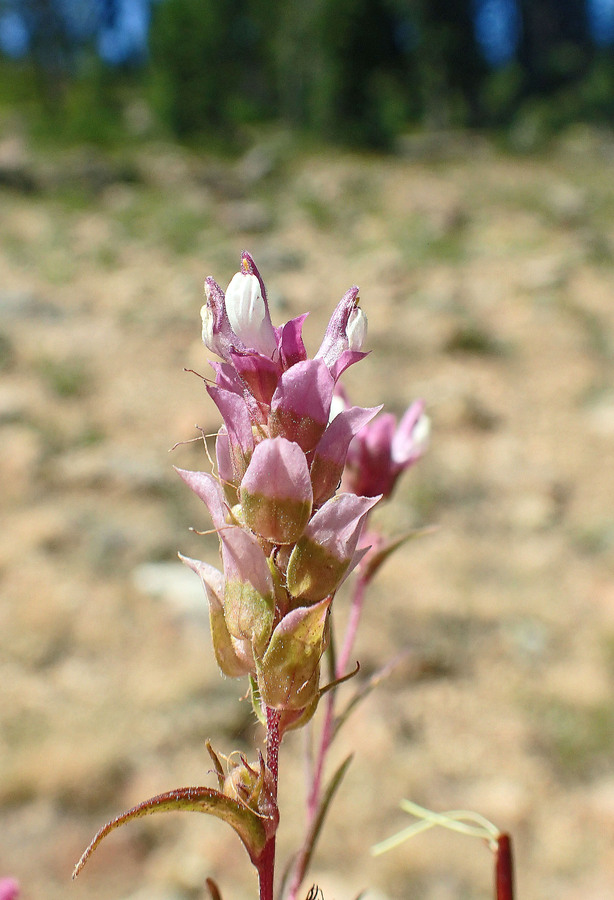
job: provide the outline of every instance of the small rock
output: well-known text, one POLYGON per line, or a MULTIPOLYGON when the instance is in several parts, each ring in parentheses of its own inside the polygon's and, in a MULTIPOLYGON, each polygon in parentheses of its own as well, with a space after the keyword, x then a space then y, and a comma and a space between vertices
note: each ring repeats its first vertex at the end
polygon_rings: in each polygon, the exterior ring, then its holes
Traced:
POLYGON ((168 603, 176 612, 208 620, 208 608, 202 585, 194 573, 187 568, 182 563, 168 562, 148 563, 140 565, 133 571, 132 579, 137 590, 149 596, 161 599, 168 603))
POLYGON ((510 519, 517 528, 524 532, 533 532, 542 530, 551 526, 556 519, 558 510, 555 500, 549 491, 529 490, 517 494, 510 506, 510 519))
POLYGON ((569 273, 568 261, 558 255, 541 257, 528 261, 523 268, 521 276, 521 287, 527 290, 539 292, 555 290, 564 287, 568 279, 569 273))
POLYGON ((614 391, 604 393, 592 404, 585 414, 588 429, 592 434, 604 437, 611 437, 614 433, 614 391))
POLYGON ((29 399, 25 390, 19 387, 5 384, 0 386, 0 425, 2 425, 23 420, 29 408, 29 399))
POLYGON ((0 317, 4 322, 8 319, 19 320, 28 320, 34 318, 48 320, 57 320, 63 315, 60 309, 51 303, 25 291, 0 291, 0 317))
POLYGON ((142 458, 111 452, 105 445, 78 449, 64 454, 55 463, 55 474, 65 484, 76 486, 94 487, 111 484, 135 491, 162 489, 167 485, 168 473, 163 467, 152 460, 148 461, 142 458))
POLYGON ((545 195, 545 201, 549 211, 558 224, 569 226, 575 225, 581 222, 585 216, 587 206, 585 193, 577 187, 568 183, 560 183, 553 186, 545 195))
POLYGON ((5 501, 19 497, 35 484, 35 479, 43 453, 42 441, 39 435, 30 427, 16 423, 6 425, 3 429, 0 447, 0 470, 2 474, 2 494, 5 501))

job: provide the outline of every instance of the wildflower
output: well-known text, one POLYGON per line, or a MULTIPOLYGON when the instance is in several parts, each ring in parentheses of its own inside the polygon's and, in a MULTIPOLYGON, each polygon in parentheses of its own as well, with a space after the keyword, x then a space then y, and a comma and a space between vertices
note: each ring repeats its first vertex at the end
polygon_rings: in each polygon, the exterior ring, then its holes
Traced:
POLYGON ((380 495, 385 498, 391 495, 399 476, 422 456, 428 447, 430 428, 430 422, 424 411, 424 402, 419 400, 410 405, 398 425, 393 414, 385 413, 362 428, 354 438, 349 446, 343 478, 343 488, 362 496, 373 496, 380 495))
POLYGON ((345 577, 358 562, 360 557, 355 552, 367 514, 380 498, 359 497, 349 492, 332 497, 311 519, 304 533, 294 546, 287 568, 287 586, 292 595, 307 603, 316 602, 333 593, 345 577))
POLYGON ((252 258, 244 252, 240 270, 232 279, 226 293, 210 277, 205 283, 206 303, 202 310, 204 344, 222 360, 212 364, 216 382, 206 387, 224 420, 216 439, 217 476, 202 472, 178 472, 207 506, 219 538, 224 573, 196 560, 184 560, 201 577, 209 600, 211 628, 216 658, 223 673, 235 676, 248 672, 254 678, 262 703, 293 720, 314 703, 319 689, 319 662, 327 641, 327 615, 336 590, 365 552, 357 549, 364 522, 377 497, 358 497, 355 492, 336 495, 351 441, 379 410, 352 407, 330 421, 336 381, 345 369, 365 356, 361 349, 366 333, 366 319, 359 306, 358 287, 347 291, 331 317, 317 356, 309 359, 302 340, 303 315, 277 328, 271 322, 265 286, 252 258))

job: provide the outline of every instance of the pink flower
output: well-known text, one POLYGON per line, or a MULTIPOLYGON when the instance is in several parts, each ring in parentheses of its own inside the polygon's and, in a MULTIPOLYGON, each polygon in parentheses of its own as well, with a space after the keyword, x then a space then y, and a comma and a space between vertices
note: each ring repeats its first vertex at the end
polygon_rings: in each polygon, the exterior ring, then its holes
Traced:
POLYGON ((257 445, 239 489, 239 497, 245 522, 252 531, 269 541, 279 544, 292 544, 301 536, 310 517, 313 503, 313 494, 307 460, 298 444, 281 437, 264 440, 257 445))
POLYGON ((286 574, 288 591, 303 603, 310 604, 332 595, 362 555, 357 557, 355 553, 367 514, 381 497, 359 497, 352 493, 342 493, 330 499, 315 513, 302 536, 295 545, 289 560, 286 574))
POLYGON ((177 471, 206 505, 219 538, 223 572, 196 560, 184 560, 202 579, 209 602, 211 629, 216 659, 223 672, 234 677, 249 672, 266 704, 295 716, 315 703, 319 686, 319 660, 326 643, 328 610, 337 588, 365 553, 357 549, 365 519, 378 497, 358 497, 354 491, 336 496, 351 442, 379 409, 347 408, 331 421, 331 408, 336 381, 345 368, 363 358, 361 348, 366 332, 366 320, 358 304, 358 288, 350 288, 334 310, 316 358, 308 359, 301 334, 304 315, 276 328, 271 321, 264 283, 249 253, 242 254, 241 270, 233 277, 225 294, 210 277, 205 284, 207 302, 202 311, 204 344, 223 361, 212 363, 216 382, 206 386, 224 421, 216 440, 217 473, 177 471))
POLYGON ((420 458, 428 447, 430 424, 422 401, 416 401, 408 408, 397 427, 396 418, 390 413, 381 415, 360 430, 351 443, 348 451, 343 479, 343 488, 361 496, 390 496, 400 475, 420 458))
POLYGON ((20 888, 19 884, 15 879, 8 877, 4 878, 0 878, 0 900, 16 900, 20 892, 20 888))
MULTIPOLYGON (((325 424, 328 420, 332 387, 346 367, 363 358, 361 347, 366 334, 366 318, 359 306, 358 288, 351 288, 339 303, 330 319, 323 342, 314 360, 308 360, 301 333, 305 314, 279 327, 272 326, 264 282, 251 256, 244 251, 241 262, 241 270, 232 278, 226 293, 210 276, 205 283, 206 304, 201 309, 203 341, 208 348, 223 360, 223 364, 214 364, 217 388, 241 395, 254 423, 266 421, 271 404, 284 411, 284 402, 288 405, 287 395, 294 391, 298 374, 286 375, 302 362, 306 364, 305 377, 309 374, 316 382, 317 395, 305 388, 304 378, 302 397, 292 399, 292 412, 307 416, 312 415, 306 405, 313 401, 326 409, 325 424), (320 370, 327 370, 328 380, 323 377, 320 370)), ((223 416, 230 435, 229 411, 222 408, 212 388, 211 393, 223 416)))
POLYGON ((341 411, 333 418, 316 447, 311 468, 311 477, 314 493, 314 503, 319 505, 333 496, 340 484, 350 443, 355 436, 383 407, 372 408, 352 407, 341 411))

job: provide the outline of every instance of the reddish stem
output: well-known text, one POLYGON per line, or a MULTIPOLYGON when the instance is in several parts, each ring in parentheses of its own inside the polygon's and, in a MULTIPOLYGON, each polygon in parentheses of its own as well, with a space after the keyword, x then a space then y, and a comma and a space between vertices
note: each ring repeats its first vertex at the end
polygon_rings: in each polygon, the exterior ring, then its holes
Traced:
POLYGON ((496 900, 514 900, 514 873, 512 843, 511 838, 508 834, 502 833, 497 840, 497 845, 495 871, 496 900))
MULTIPOLYGON (((363 609, 366 590, 369 582, 369 578, 359 575, 357 580, 352 598, 349 618, 344 639, 343 645, 337 659, 335 676, 338 678, 344 677, 355 641, 358 628, 363 609)), ((335 692, 331 692, 331 697, 334 693, 335 692)))
MULTIPOLYGON (((267 707, 266 711, 267 723, 266 752, 266 764, 272 778, 274 796, 272 800, 277 801, 278 773, 278 760, 280 740, 279 725, 281 712, 267 707)), ((273 834, 266 844, 258 865, 258 870, 260 889, 260 900, 273 900, 274 894, 275 850, 275 834, 273 834)))
MULTIPOLYGON (((308 861, 314 838, 314 827, 320 806, 325 762, 334 734, 335 690, 331 690, 328 695, 318 751, 313 770, 312 779, 307 801, 307 813, 306 836, 297 858, 287 900, 296 900, 299 888, 305 876, 308 861)), ((366 590, 369 579, 359 575, 352 598, 350 613, 342 647, 335 665, 334 678, 340 678, 344 676, 354 644, 362 612, 366 590)))

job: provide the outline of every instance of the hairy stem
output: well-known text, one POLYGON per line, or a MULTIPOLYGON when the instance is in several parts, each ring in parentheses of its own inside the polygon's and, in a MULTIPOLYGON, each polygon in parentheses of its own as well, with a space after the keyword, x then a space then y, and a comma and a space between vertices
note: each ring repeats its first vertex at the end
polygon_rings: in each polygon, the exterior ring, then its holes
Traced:
MULTIPOLYGON (((278 772, 278 759, 280 740, 279 730, 280 712, 267 707, 266 713, 267 723, 266 748, 266 765, 272 777, 274 793, 273 800, 277 802, 278 772)), ((260 900, 274 900, 275 846, 275 834, 273 834, 266 843, 263 853, 258 865, 258 869, 260 892, 260 900)))

